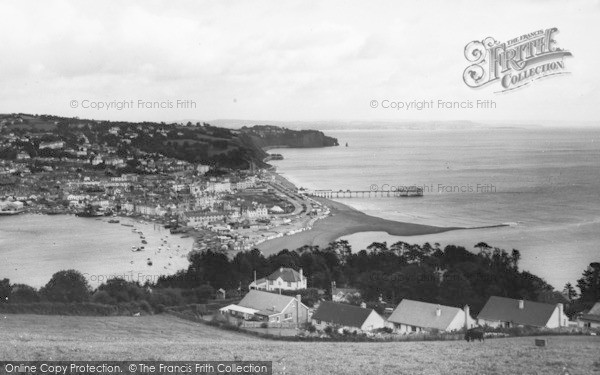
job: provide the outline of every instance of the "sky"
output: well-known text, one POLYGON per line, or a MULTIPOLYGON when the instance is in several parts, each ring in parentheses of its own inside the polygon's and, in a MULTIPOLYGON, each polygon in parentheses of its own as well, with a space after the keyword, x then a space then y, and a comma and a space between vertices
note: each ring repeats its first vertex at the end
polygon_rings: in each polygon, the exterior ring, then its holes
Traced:
POLYGON ((430 121, 457 120, 536 123, 565 122, 600 126, 600 50, 596 47, 600 29, 600 1, 512 1, 313 1, 309 0, 293 1, 77 1, 2 1, 0 28, 0 113, 41 113, 108 120, 155 121, 234 119, 292 121, 430 121), (556 44, 574 55, 564 60, 568 74, 538 80, 521 89, 498 94, 499 83, 474 90, 463 83, 463 72, 469 64, 463 52, 467 43, 491 36, 501 42, 538 30, 557 27, 556 44), (438 108, 439 102, 495 101, 495 108, 438 108), (434 100, 434 108, 421 110, 388 108, 392 103, 434 100), (110 102, 111 108, 94 108, 110 102), (127 102, 129 107, 117 108, 127 102))

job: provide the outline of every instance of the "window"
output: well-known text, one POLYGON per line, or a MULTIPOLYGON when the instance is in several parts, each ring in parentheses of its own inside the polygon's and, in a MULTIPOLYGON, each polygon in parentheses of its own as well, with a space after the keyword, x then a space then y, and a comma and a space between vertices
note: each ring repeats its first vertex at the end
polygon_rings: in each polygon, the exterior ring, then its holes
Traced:
POLYGON ((321 320, 316 320, 316 324, 319 325, 321 324, 321 320))
POLYGON ((290 313, 288 313, 284 315, 284 320, 288 320, 292 318, 292 314, 290 313))
POLYGON ((287 282, 287 287, 291 287, 291 282, 287 282))

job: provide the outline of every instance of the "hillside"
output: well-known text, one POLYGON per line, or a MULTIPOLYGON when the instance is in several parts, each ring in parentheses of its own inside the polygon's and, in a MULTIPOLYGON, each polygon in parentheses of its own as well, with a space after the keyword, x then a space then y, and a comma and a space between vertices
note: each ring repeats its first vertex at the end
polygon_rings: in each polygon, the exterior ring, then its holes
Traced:
POLYGON ((587 336, 546 337, 549 345, 543 349, 533 345, 534 337, 487 340, 483 343, 468 343, 464 341, 435 342, 351 343, 306 343, 263 340, 181 320, 174 317, 161 315, 140 317, 95 317, 7 315, 0 318, 0 360, 32 360, 36 359, 69 360, 246 360, 273 360, 274 374, 530 374, 565 374, 565 368, 572 374, 589 374, 600 370, 600 361, 598 357, 599 338, 587 336))
POLYGON ((31 157, 39 156, 71 158, 73 153, 84 148, 91 149, 95 146, 102 146, 114 148, 118 156, 131 158, 133 168, 136 153, 159 154, 166 157, 202 164, 234 169, 248 169, 252 163, 259 166, 267 166, 263 161, 268 154, 262 149, 273 146, 290 147, 324 147, 337 145, 337 140, 314 130, 304 130, 298 131, 272 126, 257 126, 234 130, 215 126, 205 123, 172 124, 149 122, 122 122, 91 120, 45 115, 15 114, 0 114, 0 134, 8 139, 18 139, 9 145, 4 145, 0 141, 0 159, 15 159, 20 152, 25 152, 31 157), (61 150, 40 150, 40 143, 62 141, 66 143, 61 150))

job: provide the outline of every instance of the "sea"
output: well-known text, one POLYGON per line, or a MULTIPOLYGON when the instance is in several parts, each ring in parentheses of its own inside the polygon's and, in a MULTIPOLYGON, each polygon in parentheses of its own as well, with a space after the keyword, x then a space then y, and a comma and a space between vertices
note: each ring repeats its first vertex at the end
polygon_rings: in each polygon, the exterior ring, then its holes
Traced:
POLYGON ((57 215, 24 214, 15 216, 0 216, 0 279, 8 278, 12 284, 21 283, 37 288, 45 286, 55 272, 72 269, 81 272, 91 287, 95 288, 109 279, 118 277, 143 284, 147 281, 154 282, 162 275, 171 274, 188 267, 187 253, 192 249, 193 239, 170 234, 169 230, 157 224, 142 222, 127 218, 121 218, 120 224, 108 223, 109 218, 83 218, 70 215, 57 215), (144 246, 144 250, 135 253, 132 249, 144 246), (141 235, 147 243, 143 245, 141 235), (133 228, 143 233, 133 232, 133 228))
POLYGON ((391 236, 384 232, 364 232, 346 236, 355 251, 365 248, 374 241, 392 243, 396 242, 454 244, 476 252, 474 245, 480 241, 507 250, 518 249, 522 256, 520 268, 540 276, 560 291, 567 282, 575 283, 590 262, 600 261, 600 130, 577 128, 559 128, 498 126, 462 129, 372 128, 328 130, 325 134, 338 138, 339 147, 303 149, 275 149, 270 152, 283 154, 284 159, 272 162, 279 173, 298 186, 308 189, 379 191, 392 191, 408 186, 420 186, 425 194, 421 197, 348 198, 336 200, 374 216, 400 221, 438 226, 475 228, 505 225, 498 227, 452 231, 439 234, 415 236, 391 236))

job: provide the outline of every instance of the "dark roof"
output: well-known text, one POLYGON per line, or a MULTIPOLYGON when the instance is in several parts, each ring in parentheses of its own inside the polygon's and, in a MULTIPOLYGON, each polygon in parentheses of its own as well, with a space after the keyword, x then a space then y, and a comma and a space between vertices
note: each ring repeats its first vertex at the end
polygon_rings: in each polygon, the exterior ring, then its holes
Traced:
POLYGON ((588 314, 596 315, 600 315, 600 302, 596 302, 593 306, 587 313, 588 314))
POLYGON ((600 322, 600 315, 590 314, 584 314, 578 319, 582 320, 594 322, 600 322))
POLYGON ((596 302, 592 308, 590 310, 582 312, 580 319, 583 320, 596 322, 600 322, 600 302, 596 302))
POLYGON ((503 297, 491 296, 479 314, 477 319, 482 319, 490 321, 497 321, 510 322, 522 325, 540 327, 545 327, 557 306, 555 305, 524 300, 523 310, 519 308, 519 300, 503 297))
POLYGON ((299 273, 293 269, 291 268, 285 268, 281 267, 283 268, 278 269, 267 277, 268 280, 277 280, 280 276, 284 282, 296 282, 301 281, 301 278, 299 273))
POLYGON ((295 299, 294 297, 256 290, 250 290, 238 304, 240 306, 271 313, 281 313, 286 308, 289 303, 295 299))
POLYGON ((347 304, 330 302, 331 301, 322 301, 313 315, 312 319, 340 325, 344 326, 361 328, 367 318, 374 310, 347 304))
POLYGON ((441 330, 447 330, 450 325, 459 313, 463 312, 459 308, 435 304, 411 300, 403 299, 387 320, 391 322, 418 327, 429 328, 433 328, 441 330), (440 310, 440 316, 436 315, 438 307, 440 310))

